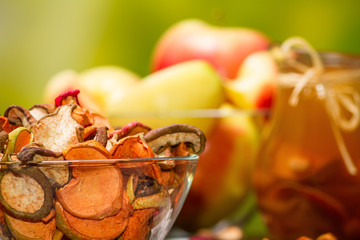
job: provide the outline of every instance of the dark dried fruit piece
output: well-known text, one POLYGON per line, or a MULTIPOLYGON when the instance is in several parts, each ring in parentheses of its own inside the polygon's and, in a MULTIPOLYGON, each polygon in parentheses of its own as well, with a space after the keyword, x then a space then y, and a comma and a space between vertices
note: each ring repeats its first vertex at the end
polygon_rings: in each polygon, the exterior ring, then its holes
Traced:
POLYGON ((144 135, 145 140, 155 153, 159 154, 163 151, 170 146, 175 146, 183 142, 187 144, 193 153, 199 154, 204 151, 206 139, 204 133, 199 129, 193 126, 185 124, 174 124, 167 126, 151 130, 144 135))

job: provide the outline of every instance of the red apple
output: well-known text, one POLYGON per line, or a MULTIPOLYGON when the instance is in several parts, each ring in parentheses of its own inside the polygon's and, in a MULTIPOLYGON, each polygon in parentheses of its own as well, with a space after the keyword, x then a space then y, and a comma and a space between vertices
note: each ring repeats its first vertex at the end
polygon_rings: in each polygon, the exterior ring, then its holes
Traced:
POLYGON ((193 19, 182 21, 176 24, 164 33, 155 47, 152 63, 152 70, 155 71, 167 67, 176 63, 193 59, 202 59, 207 61, 213 65, 221 76, 227 79, 233 79, 237 76, 237 72, 244 59, 250 54, 254 52, 266 49, 269 45, 270 41, 265 35, 253 29, 238 27, 223 27, 213 26, 199 20, 193 19))
POLYGON ((227 98, 236 106, 243 109, 259 109, 270 108, 275 94, 275 90, 277 82, 276 79, 278 71, 278 68, 274 59, 269 51, 259 51, 250 55, 245 59, 238 72, 237 77, 234 81, 224 83, 225 90, 227 98))

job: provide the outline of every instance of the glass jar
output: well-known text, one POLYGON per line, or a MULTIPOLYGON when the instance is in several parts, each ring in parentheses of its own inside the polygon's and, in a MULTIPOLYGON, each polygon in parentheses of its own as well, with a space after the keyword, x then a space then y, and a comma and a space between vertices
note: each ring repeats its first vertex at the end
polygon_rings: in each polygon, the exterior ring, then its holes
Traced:
POLYGON ((285 239, 290 240, 303 235, 314 238, 329 231, 334 234, 341 240, 360 239, 360 100, 360 58, 337 53, 317 53, 305 42, 300 39, 291 39, 282 45, 281 54, 278 89, 270 123, 264 131, 254 172, 254 180, 258 203, 270 232, 270 239, 279 240, 285 239), (294 45, 299 45, 301 49, 293 49, 294 45))

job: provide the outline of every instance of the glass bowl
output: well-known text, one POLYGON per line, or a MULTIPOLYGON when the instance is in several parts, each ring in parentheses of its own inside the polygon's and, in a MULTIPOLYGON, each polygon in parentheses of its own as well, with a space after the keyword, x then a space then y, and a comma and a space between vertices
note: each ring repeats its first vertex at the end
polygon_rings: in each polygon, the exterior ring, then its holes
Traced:
POLYGON ((44 161, 30 162, 24 165, 16 161, 0 162, 0 199, 2 206, 0 213, 0 239, 53 239, 57 240, 66 239, 116 239, 120 240, 133 239, 148 239, 159 240, 164 239, 170 230, 183 204, 191 185, 198 160, 198 154, 185 157, 126 159, 44 161))
POLYGON ((182 123, 194 125, 203 131, 207 139, 205 150, 200 155, 199 162, 191 189, 177 220, 175 226, 191 234, 203 228, 212 228, 221 222, 228 221, 242 224, 245 218, 255 207, 253 198, 251 176, 253 165, 257 152, 259 138, 268 115, 269 110, 239 110, 229 105, 216 109, 171 110, 165 111, 141 111, 125 112, 107 117, 114 126, 120 126, 135 120, 145 123, 152 128, 156 128, 176 123, 182 123))

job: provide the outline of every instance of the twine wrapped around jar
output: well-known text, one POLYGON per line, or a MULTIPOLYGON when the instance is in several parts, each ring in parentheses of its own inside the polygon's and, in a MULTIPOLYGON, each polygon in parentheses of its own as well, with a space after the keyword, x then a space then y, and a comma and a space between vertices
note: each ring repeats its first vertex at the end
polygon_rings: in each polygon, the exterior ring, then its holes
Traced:
POLYGON ((282 73, 279 77, 280 83, 294 87, 289 99, 289 104, 294 107, 298 104, 300 94, 309 83, 314 84, 318 99, 325 101, 326 110, 330 117, 330 121, 333 133, 341 155, 348 172, 352 175, 357 175, 357 169, 348 151, 342 135, 341 130, 348 132, 354 131, 359 126, 360 120, 360 95, 353 87, 347 86, 341 89, 333 88, 329 82, 335 80, 342 79, 346 79, 350 77, 360 77, 360 69, 349 70, 345 70, 334 72, 325 72, 324 66, 320 56, 314 48, 305 40, 299 37, 288 38, 281 46, 278 53, 282 59, 286 59, 287 63, 297 72, 282 73), (311 63, 310 67, 304 64, 293 57, 292 52, 294 48, 304 51, 310 57, 311 63), (346 119, 343 113, 344 110, 350 113, 350 117, 346 119))

